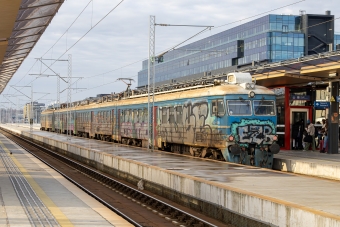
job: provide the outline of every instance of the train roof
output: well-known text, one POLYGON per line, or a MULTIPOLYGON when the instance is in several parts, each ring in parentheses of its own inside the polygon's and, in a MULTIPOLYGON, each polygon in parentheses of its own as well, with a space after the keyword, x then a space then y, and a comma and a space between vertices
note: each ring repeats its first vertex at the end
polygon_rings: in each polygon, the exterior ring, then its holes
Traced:
MULTIPOLYGON (((246 84, 233 84, 225 83, 227 84, 213 85, 215 84, 205 85, 199 85, 191 87, 175 89, 170 91, 162 91, 155 94, 155 102, 169 101, 179 99, 200 98, 212 96, 237 95, 248 95, 251 90, 256 94, 265 95, 274 95, 274 92, 267 88, 259 85, 255 85, 253 89, 246 89, 246 84)), ((104 102, 96 103, 91 103, 86 105, 82 105, 71 107, 74 110, 84 110, 96 108, 100 108, 119 105, 119 106, 123 106, 141 104, 148 102, 148 94, 138 94, 118 100, 113 100, 104 102)), ((65 109, 60 109, 60 112, 68 111, 66 107, 65 109)), ((47 113, 54 110, 46 110, 45 113, 47 113)))

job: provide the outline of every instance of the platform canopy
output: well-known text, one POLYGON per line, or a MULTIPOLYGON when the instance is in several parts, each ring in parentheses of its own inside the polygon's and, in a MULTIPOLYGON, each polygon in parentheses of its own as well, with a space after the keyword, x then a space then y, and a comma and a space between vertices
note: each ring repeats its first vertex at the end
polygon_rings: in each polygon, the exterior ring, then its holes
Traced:
POLYGON ((243 70, 242 71, 251 73, 257 84, 268 87, 289 86, 298 85, 296 86, 312 83, 320 84, 329 82, 331 81, 340 80, 340 51, 333 51, 331 52, 326 52, 314 55, 307 55, 309 56, 269 64, 253 66, 243 70))
POLYGON ((0 0, 0 94, 4 90, 9 81, 17 70, 38 41, 41 36, 53 18, 64 1, 65 0, 0 0))

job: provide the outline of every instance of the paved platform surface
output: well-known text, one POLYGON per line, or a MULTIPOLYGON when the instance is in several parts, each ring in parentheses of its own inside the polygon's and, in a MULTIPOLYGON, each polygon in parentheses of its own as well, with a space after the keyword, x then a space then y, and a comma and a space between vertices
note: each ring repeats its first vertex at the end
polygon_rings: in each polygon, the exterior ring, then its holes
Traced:
POLYGON ((318 151, 299 151, 294 150, 290 151, 282 151, 274 157, 274 162, 273 169, 311 176, 330 179, 339 180, 340 182, 340 154, 333 154, 321 153, 318 151))
MULTIPOLYGON (((116 163, 115 159, 124 160, 118 163, 116 167, 126 171, 130 171, 143 179, 149 180, 166 186, 185 194, 189 194, 193 196, 222 206, 235 212, 278 226, 340 226, 340 181, 332 180, 276 171, 241 165, 189 157, 184 158, 175 154, 171 154, 164 152, 149 152, 144 149, 130 147, 122 145, 89 139, 74 137, 69 141, 65 135, 33 130, 33 134, 67 144, 73 144, 79 149, 87 149, 95 152, 94 157, 96 153, 106 154, 98 156, 104 164, 110 165, 116 163), (132 164, 137 165, 136 169, 132 164)), ((306 153, 293 151, 295 152, 284 152, 276 156, 279 159, 293 162, 302 160, 308 164, 306 168, 314 169, 318 162, 337 164, 338 155, 330 155, 310 152, 306 153)), ((28 131, 24 128, 1 126, 20 133, 28 131)))
POLYGON ((0 226, 33 226, 41 221, 47 226, 121 226, 123 227, 132 225, 101 204, 64 178, 59 174, 0 134, 0 153, 1 157, 0 162, 0 226), (42 211, 44 213, 44 217, 38 213, 42 211), (34 217, 37 212, 40 218, 34 217), (14 169, 18 172, 10 172, 14 169), (12 154, 8 154, 11 150, 12 154))

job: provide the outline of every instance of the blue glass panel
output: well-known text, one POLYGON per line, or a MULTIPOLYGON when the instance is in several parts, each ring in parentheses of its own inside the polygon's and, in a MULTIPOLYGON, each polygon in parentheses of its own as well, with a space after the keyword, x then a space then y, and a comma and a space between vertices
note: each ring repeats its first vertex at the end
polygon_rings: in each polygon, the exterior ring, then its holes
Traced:
POLYGON ((287 54, 287 59, 291 59, 294 58, 294 52, 292 51, 288 51, 287 54))
POLYGON ((276 23, 270 23, 270 30, 276 30, 276 23))
POLYGON ((281 50, 281 45, 276 45, 278 44, 272 46, 272 50, 279 51, 281 50))
POLYGON ((282 23, 276 23, 276 29, 279 31, 283 30, 282 29, 282 23))
POLYGON ((298 42, 299 40, 299 46, 304 46, 304 40, 305 39, 299 38, 298 42))
POLYGON ((282 41, 282 38, 280 37, 275 37, 275 39, 274 43, 277 44, 281 45, 282 41))
POLYGON ((272 22, 276 21, 276 15, 274 15, 270 14, 269 17, 270 22, 272 22))

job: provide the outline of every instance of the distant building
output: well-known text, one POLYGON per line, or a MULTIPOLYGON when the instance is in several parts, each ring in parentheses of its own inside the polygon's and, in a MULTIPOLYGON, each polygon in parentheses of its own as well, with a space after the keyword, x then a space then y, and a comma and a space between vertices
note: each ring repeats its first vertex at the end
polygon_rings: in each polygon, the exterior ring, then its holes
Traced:
MULTIPOLYGON (((322 15, 305 14, 301 11, 301 15, 276 15, 270 14, 195 42, 169 52, 164 55, 163 62, 156 62, 155 69, 156 75, 155 80, 157 84, 176 82, 176 81, 195 78, 199 78, 206 74, 214 74, 236 70, 245 66, 253 64, 281 61, 301 57, 307 55, 319 53, 335 49, 337 44, 340 44, 340 35, 334 34, 334 16, 330 15, 330 11, 326 11, 326 13, 322 15)), ((148 84, 148 60, 142 62, 142 70, 138 72, 138 88, 148 84)))
POLYGON ((23 114, 24 122, 28 123, 30 122, 29 119, 33 119, 33 123, 40 123, 41 115, 41 113, 45 107, 45 104, 43 103, 33 102, 33 111, 31 111, 31 103, 26 103, 26 104, 23 109, 23 114), (29 115, 32 113, 32 116, 29 115))

